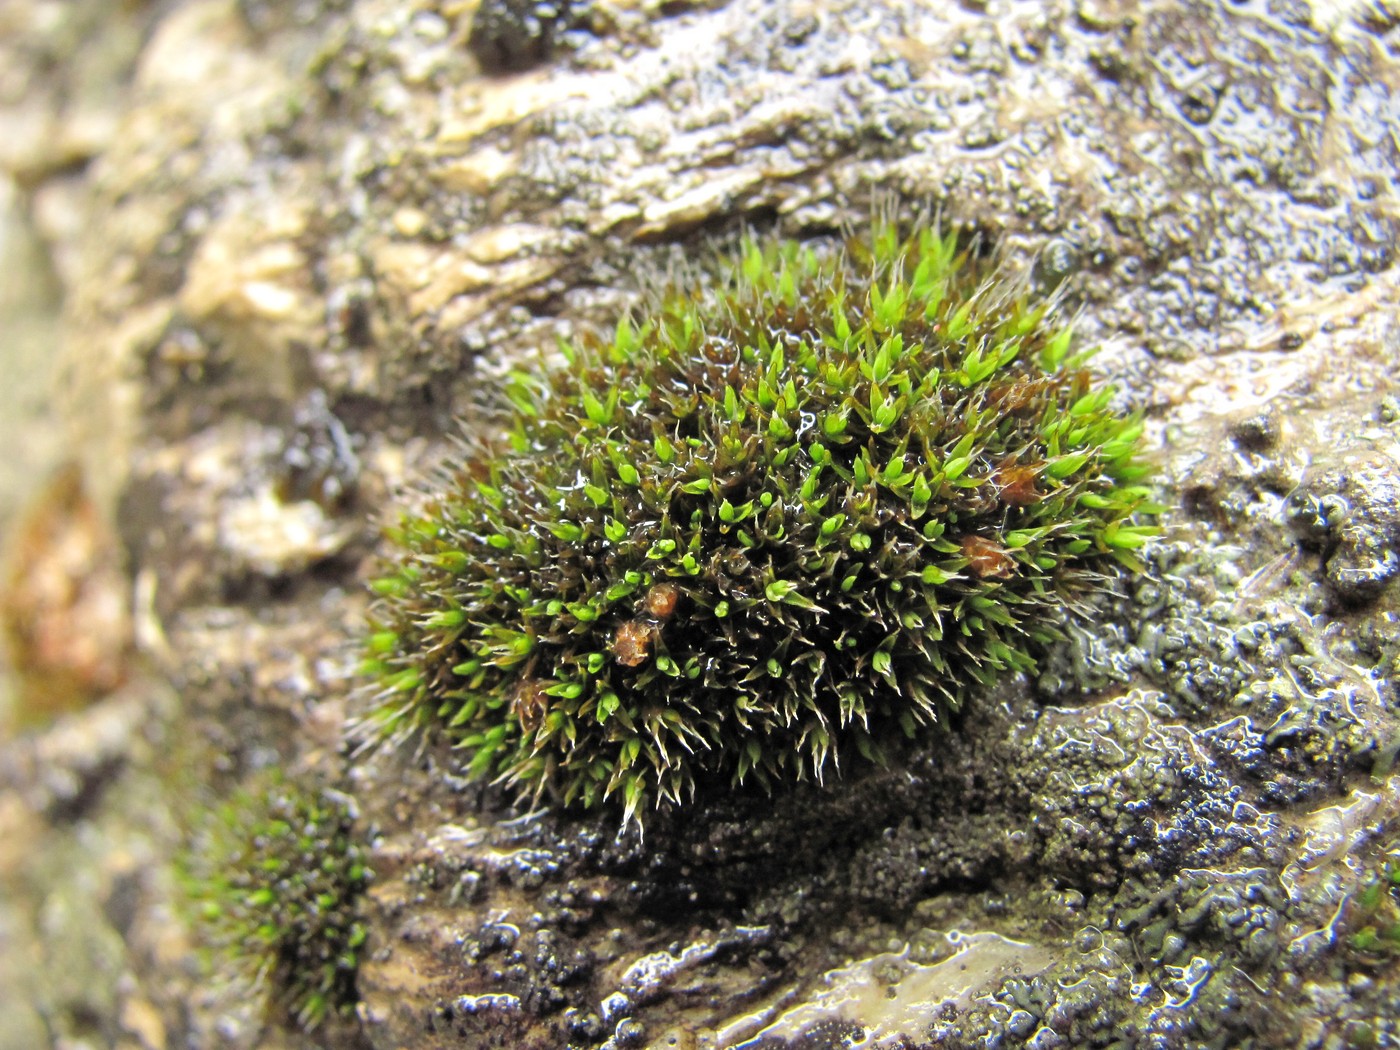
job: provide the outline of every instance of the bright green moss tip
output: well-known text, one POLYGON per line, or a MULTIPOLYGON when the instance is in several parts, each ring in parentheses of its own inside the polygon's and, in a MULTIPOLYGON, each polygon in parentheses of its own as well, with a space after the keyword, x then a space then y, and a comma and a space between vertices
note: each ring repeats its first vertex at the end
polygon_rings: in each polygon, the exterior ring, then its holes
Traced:
POLYGON ((369 880, 362 849, 353 837, 353 810, 348 800, 337 793, 275 781, 237 797, 206 816, 183 860, 181 878, 192 921, 216 975, 260 989, 273 1016, 307 1030, 317 1028, 329 1014, 350 1012, 355 1004, 358 963, 366 933, 357 906, 369 880))
POLYGON ((1350 932, 1346 942, 1362 959, 1389 960, 1400 958, 1400 856, 1393 851, 1363 882, 1350 901, 1346 925, 1350 932))
POLYGON ((706 291, 671 290, 619 325, 610 339, 583 338, 567 346, 561 367, 522 370, 508 380, 506 426, 454 463, 447 488, 388 532, 396 558, 375 586, 379 601, 365 665, 380 687, 376 718, 386 732, 421 729, 457 743, 472 774, 496 777, 526 793, 590 807, 617 798, 630 818, 648 806, 684 801, 702 784, 818 778, 857 756, 879 761, 882 740, 921 733, 959 707, 970 687, 1032 666, 1035 645, 1054 639, 1076 600, 1103 583, 1112 566, 1140 567, 1134 554, 1157 530, 1132 518, 1153 512, 1138 452, 1141 421, 1118 414, 1050 303, 1028 298, 1023 284, 984 267, 951 236, 926 231, 906 240, 888 226, 839 253, 818 254, 796 243, 746 244, 734 266, 706 291))

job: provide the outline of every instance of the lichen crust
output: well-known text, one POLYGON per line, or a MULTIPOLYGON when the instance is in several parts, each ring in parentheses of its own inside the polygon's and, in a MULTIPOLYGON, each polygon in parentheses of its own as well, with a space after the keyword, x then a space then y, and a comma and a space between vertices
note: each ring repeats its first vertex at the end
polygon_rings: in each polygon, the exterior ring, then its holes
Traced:
POLYGON ((457 744, 472 775, 494 776, 523 793, 588 807, 619 798, 629 820, 650 806, 682 803, 704 784, 777 783, 834 771, 848 754, 879 762, 889 741, 949 720, 975 686, 1034 667, 1036 648, 1055 639, 1082 597, 1140 563, 1134 552, 1155 534, 1139 418, 1116 407, 1114 388, 1094 377, 1056 305, 954 234, 925 229, 905 237, 887 223, 833 251, 751 239, 714 280, 660 292, 608 337, 585 334, 563 346, 563 364, 518 370, 508 378, 499 432, 470 438, 437 492, 385 531, 393 552, 373 586, 379 596, 363 668, 377 686, 371 723, 387 734, 426 731, 457 744))

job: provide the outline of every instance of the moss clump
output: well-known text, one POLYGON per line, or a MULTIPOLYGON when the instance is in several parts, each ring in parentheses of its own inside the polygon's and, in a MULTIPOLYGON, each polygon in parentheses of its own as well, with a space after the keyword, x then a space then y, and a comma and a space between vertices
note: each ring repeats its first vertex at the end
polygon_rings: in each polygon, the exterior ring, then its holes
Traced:
POLYGON ((470 755, 470 771, 573 804, 622 798, 628 819, 643 805, 687 799, 703 779, 772 783, 827 772, 851 752, 877 761, 890 734, 913 735, 958 708, 969 686, 1033 666, 1032 646, 1054 639, 1077 596, 1103 583, 1112 564, 1139 565, 1133 553, 1155 530, 1129 518, 1150 508, 1137 453, 1141 424, 1111 408, 1112 389, 1091 377, 1052 305, 986 268, 952 236, 925 231, 908 240, 888 227, 825 256, 794 243, 745 244, 741 259, 709 288, 667 291, 607 339, 585 336, 564 348, 565 364, 512 375, 503 429, 468 448, 441 493, 389 531, 396 560, 374 586, 381 596, 365 668, 382 687, 376 717, 386 731, 421 729, 442 733, 470 755))
POLYGON ((265 988, 272 1013, 307 1030, 317 1027, 328 1014, 351 1011, 356 1001, 356 972, 365 930, 358 916, 358 901, 370 877, 352 832, 353 812, 349 800, 337 793, 276 782, 250 793, 242 793, 210 814, 189 849, 181 875, 197 926, 217 971, 265 988))

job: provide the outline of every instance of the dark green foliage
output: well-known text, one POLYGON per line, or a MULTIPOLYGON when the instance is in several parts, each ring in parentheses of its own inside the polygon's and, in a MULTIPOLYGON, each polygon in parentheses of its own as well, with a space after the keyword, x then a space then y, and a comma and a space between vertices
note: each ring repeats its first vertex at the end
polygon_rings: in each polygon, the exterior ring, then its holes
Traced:
POLYGON ((278 782, 256 792, 241 794, 212 813, 189 851, 182 876, 202 935, 220 971, 265 987, 272 1012, 308 1030, 319 1025, 328 1013, 348 1011, 354 1006, 357 965, 366 932, 357 915, 358 900, 369 881, 362 850, 352 835, 353 814, 348 800, 334 792, 310 790, 278 782))
POLYGON ((839 255, 821 256, 796 244, 746 245, 741 261, 711 291, 665 293, 638 321, 623 320, 610 341, 587 337, 565 348, 566 365, 514 374, 504 434, 479 441, 452 469, 445 491, 388 532, 400 554, 374 588, 382 596, 365 668, 382 685, 377 717, 383 728, 439 731, 464 748, 472 772, 585 807, 619 796, 629 819, 640 806, 689 798, 702 778, 772 783, 826 772, 856 753, 877 761, 890 734, 913 735, 959 706, 969 686, 1033 667, 1032 646, 1053 639, 1073 602, 1117 561, 1132 567, 1154 528, 1129 522, 1134 511, 1152 511, 1136 454, 1142 424, 1111 409, 1112 389, 1091 377, 1049 304, 980 266, 953 238, 926 231, 906 242, 887 227, 839 255))

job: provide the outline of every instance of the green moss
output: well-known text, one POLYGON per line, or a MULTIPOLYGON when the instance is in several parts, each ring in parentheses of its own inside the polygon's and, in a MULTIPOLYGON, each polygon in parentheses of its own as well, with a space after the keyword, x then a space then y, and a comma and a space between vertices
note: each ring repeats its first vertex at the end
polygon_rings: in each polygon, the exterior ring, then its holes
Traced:
POLYGON ((242 793, 207 816, 184 859, 182 877, 194 923, 217 973, 263 988, 273 1014, 307 1030, 317 1027, 329 1013, 349 1012, 357 1000, 355 985, 359 954, 366 934, 356 908, 369 879, 362 852, 352 835, 353 811, 348 799, 330 790, 315 790, 276 781, 253 792, 242 793))
POLYGON ((826 256, 794 243, 752 244, 712 288, 666 291, 605 339, 586 337, 564 347, 565 363, 512 375, 502 433, 477 440, 448 471, 447 487, 389 531, 395 559, 373 586, 380 596, 365 669, 381 686, 376 718, 385 731, 426 730, 459 744, 472 772, 584 807, 619 797, 629 818, 643 806, 686 800, 702 781, 773 783, 832 772, 840 760, 881 758, 883 740, 921 733, 959 707, 971 686, 1034 667, 1034 647, 1055 638, 1079 595, 1104 584, 1117 564, 1139 568, 1134 552, 1157 531, 1130 518, 1152 512, 1137 451, 1142 423, 1115 410, 1112 389, 1093 378, 1050 302, 1028 299, 1024 283, 987 269, 953 237, 926 231, 906 240, 887 226, 826 256))
POLYGON ((1367 878, 1353 898, 1348 912, 1347 925, 1350 931, 1347 942, 1352 949, 1363 957, 1378 960, 1400 960, 1400 856, 1389 856, 1371 876, 1367 878))

